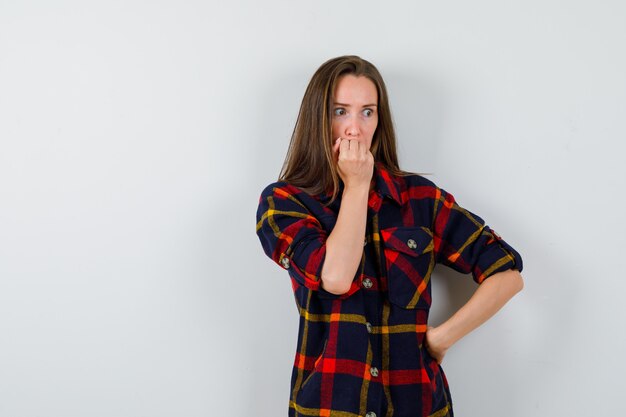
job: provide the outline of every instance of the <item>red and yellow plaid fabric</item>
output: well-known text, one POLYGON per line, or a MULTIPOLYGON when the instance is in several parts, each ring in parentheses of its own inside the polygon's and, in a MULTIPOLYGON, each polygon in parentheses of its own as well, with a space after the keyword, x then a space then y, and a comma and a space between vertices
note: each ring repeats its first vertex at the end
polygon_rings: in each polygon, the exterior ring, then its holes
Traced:
POLYGON ((374 168, 375 188, 369 193, 367 226, 362 259, 349 291, 341 295, 330 294, 320 286, 320 275, 325 255, 325 241, 335 225, 340 205, 340 198, 327 207, 322 206, 331 199, 329 195, 310 195, 284 182, 272 183, 262 191, 258 206, 256 231, 265 253, 289 273, 299 316, 299 330, 289 398, 289 416, 385 417, 453 416, 451 395, 444 371, 423 345, 431 301, 430 277, 436 264, 441 263, 472 277, 479 284, 492 274, 512 268, 522 271, 522 257, 478 216, 459 206, 452 195, 421 175, 393 176, 378 162, 374 168))

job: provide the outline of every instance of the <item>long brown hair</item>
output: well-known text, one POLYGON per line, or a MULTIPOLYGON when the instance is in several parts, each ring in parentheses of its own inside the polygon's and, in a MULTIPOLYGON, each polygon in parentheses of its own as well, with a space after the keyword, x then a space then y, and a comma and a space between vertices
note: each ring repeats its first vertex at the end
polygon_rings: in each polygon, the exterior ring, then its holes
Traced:
POLYGON ((378 124, 373 136, 371 151, 376 162, 382 164, 391 174, 400 175, 410 174, 399 169, 396 147, 396 141, 386 87, 382 77, 376 67, 368 61, 353 55, 346 55, 330 59, 320 66, 311 78, 304 95, 286 156, 279 179, 298 187, 310 194, 318 194, 332 191, 332 197, 329 204, 337 197, 341 180, 338 174, 332 150, 331 125, 333 96, 338 79, 344 75, 365 76, 375 84, 378 96, 378 124))

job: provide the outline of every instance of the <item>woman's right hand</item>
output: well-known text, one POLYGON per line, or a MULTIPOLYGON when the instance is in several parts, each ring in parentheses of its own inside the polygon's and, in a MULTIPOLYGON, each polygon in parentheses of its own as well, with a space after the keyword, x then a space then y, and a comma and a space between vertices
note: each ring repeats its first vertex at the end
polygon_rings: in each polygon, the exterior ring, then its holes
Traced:
POLYGON ((365 145, 354 139, 348 139, 339 137, 335 141, 333 148, 336 158, 339 175, 346 187, 359 187, 361 186, 369 188, 373 176, 374 158, 370 151, 365 145))
POLYGON ((348 292, 353 284, 355 275, 361 263, 363 252, 363 240, 366 233, 367 214, 371 180, 373 176, 374 158, 370 151, 363 145, 356 140, 337 138, 333 146, 333 150, 339 175, 345 186, 342 192, 340 208, 335 225, 326 240, 326 252, 321 273, 322 288, 334 294, 344 294, 348 292))

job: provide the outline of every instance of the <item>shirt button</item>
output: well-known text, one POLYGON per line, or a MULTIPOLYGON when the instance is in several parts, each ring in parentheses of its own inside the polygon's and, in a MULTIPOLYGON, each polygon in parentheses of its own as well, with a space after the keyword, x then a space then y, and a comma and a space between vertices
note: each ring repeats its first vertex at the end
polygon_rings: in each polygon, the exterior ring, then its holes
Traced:
POLYGON ((280 262, 285 269, 288 269, 290 267, 290 263, 289 258, 285 257, 283 257, 280 262))
POLYGON ((417 248, 417 244, 415 240, 411 239, 408 239, 407 244, 407 246, 411 249, 415 249, 417 248))
POLYGON ((368 289, 371 288, 373 284, 370 278, 365 278, 362 283, 363 287, 368 289))
POLYGON ((375 367, 371 367, 370 370, 370 372, 373 377, 377 377, 378 375, 378 369, 375 367))
POLYGON ((367 412, 366 415, 366 417, 376 417, 376 413, 374 412, 367 412))
POLYGON ((372 331, 372 327, 371 323, 367 322, 366 321, 366 326, 368 333, 371 333, 372 331))

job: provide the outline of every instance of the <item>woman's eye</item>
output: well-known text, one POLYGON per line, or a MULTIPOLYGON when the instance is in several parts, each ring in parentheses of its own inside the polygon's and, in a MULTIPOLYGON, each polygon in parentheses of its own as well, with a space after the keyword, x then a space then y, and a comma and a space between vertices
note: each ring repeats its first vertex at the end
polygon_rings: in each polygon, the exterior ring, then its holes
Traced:
POLYGON ((371 109, 365 109, 363 112, 365 116, 369 117, 370 116, 374 113, 373 112, 371 109))
POLYGON ((344 114, 345 114, 345 109, 341 108, 337 108, 334 110, 334 114, 337 116, 340 116, 344 114))

